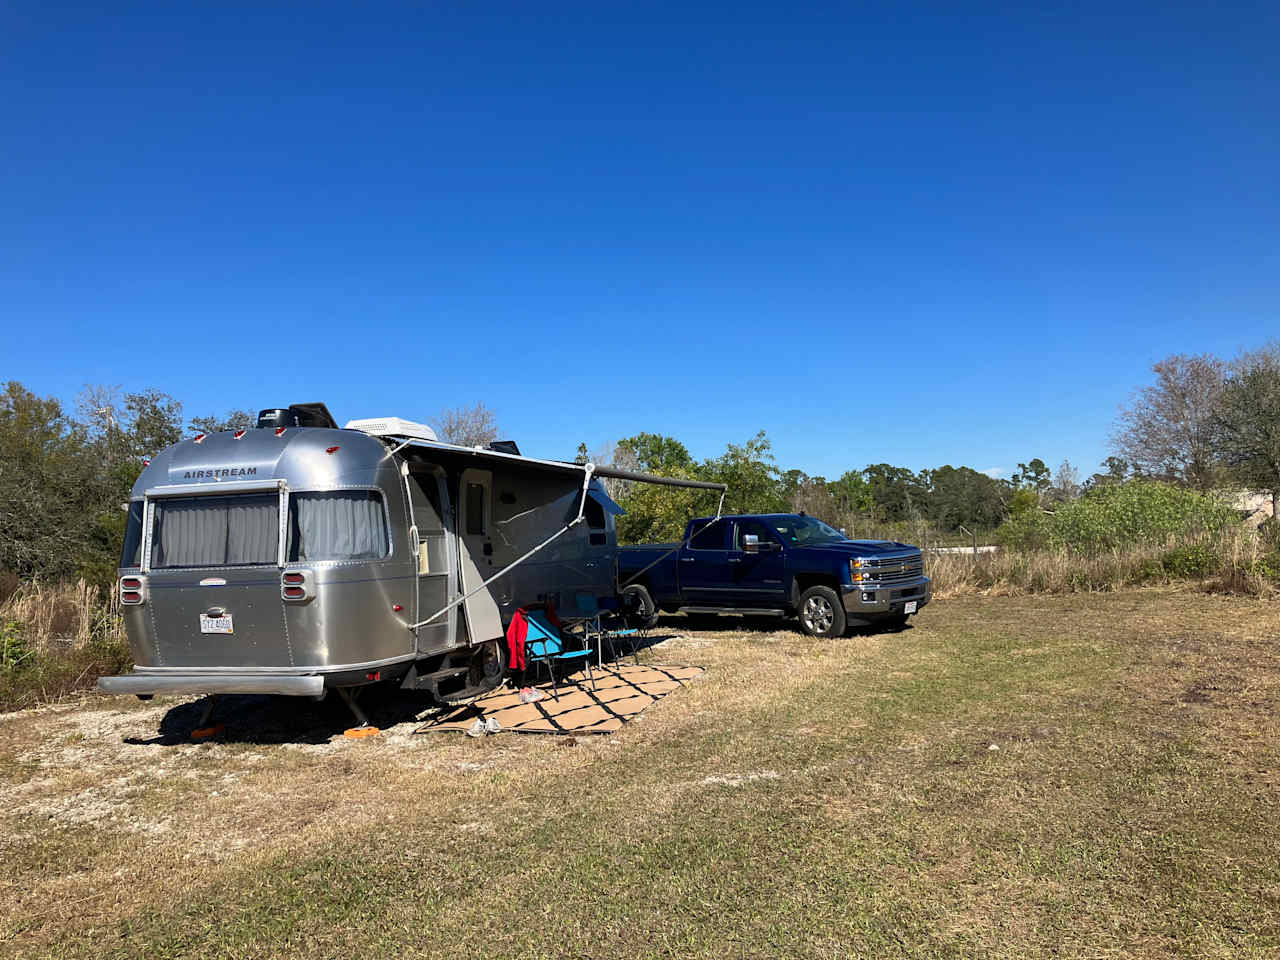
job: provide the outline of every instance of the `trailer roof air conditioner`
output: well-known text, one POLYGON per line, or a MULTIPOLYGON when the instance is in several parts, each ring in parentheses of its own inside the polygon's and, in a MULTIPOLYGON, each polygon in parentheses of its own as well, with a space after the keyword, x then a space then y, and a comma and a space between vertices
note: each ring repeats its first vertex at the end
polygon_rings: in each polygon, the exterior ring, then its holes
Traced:
POLYGON ((436 433, 428 425, 396 417, 385 417, 366 419, 354 419, 346 422, 345 429, 356 430, 375 436, 395 436, 434 441, 438 439, 436 433))

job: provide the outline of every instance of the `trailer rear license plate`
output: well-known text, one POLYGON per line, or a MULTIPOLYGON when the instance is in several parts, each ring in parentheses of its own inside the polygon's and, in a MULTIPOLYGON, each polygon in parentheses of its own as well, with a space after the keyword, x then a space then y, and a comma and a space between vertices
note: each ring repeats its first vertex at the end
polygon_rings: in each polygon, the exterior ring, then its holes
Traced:
MULTIPOLYGON (((917 612, 918 606, 918 601, 910 601, 905 603, 903 608, 904 614, 913 614, 917 612)), ((226 632, 230 632, 229 628, 226 632)))
POLYGON ((231 615, 219 616, 212 616, 200 614, 200 629, 202 634, 233 634, 233 620, 231 615))

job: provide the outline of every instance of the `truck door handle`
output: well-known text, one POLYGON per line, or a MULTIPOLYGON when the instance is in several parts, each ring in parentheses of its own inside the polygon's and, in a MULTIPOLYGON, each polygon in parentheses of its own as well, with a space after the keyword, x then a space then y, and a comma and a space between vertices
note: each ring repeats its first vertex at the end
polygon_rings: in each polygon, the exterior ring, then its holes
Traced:
POLYGON ((741 563, 742 558, 733 557, 728 559, 728 563, 741 563))
POLYGON ((682 563, 683 562, 689 563, 694 562, 696 558, 690 557, 685 557, 681 558, 682 563))

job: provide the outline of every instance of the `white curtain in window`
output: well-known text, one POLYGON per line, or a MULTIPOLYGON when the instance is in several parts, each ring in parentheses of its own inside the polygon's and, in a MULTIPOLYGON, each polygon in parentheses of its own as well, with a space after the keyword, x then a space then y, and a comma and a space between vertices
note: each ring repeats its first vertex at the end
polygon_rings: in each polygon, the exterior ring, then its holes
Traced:
POLYGON ((159 567, 212 566, 276 563, 279 526, 278 500, 275 496, 246 495, 234 497, 203 497, 175 500, 157 500, 155 508, 155 545, 151 565, 159 567))
POLYGON ((295 543, 290 551, 290 558, 297 560, 335 560, 376 559, 386 556, 389 551, 388 537, 379 497, 363 491, 341 491, 329 493, 311 493, 295 494, 293 500, 296 512, 295 543))

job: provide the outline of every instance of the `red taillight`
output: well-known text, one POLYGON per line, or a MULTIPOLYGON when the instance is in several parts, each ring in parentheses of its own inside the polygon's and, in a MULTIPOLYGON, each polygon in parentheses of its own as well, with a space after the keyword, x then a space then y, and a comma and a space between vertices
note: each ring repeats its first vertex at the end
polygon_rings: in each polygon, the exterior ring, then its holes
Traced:
POLYGON ((285 433, 286 429, 285 427, 277 427, 275 430, 275 436, 280 437, 285 433))
POLYGON ((245 429, 241 429, 234 432, 233 439, 238 440, 244 437, 246 431, 245 429))
POLYGON ((294 572, 287 572, 283 574, 283 582, 287 584, 300 584, 304 583, 304 576, 302 573, 294 572))
POLYGON ((125 605, 138 605, 144 603, 144 582, 141 577, 131 576, 121 577, 119 584, 119 594, 120 602, 125 605))
POLYGON ((305 597, 305 590, 299 586, 288 586, 284 588, 283 593, 284 597, 290 599, 301 599, 305 597))
POLYGON ((325 452, 328 454, 332 454, 339 450, 341 447, 336 445, 326 448, 325 452))
POLYGON ((400 612, 403 610, 403 606, 399 604, 394 604, 392 608, 394 612, 400 612))
POLYGON ((366 675, 366 681, 378 681, 382 678, 379 670, 374 672, 368 672, 366 675))
POLYGON ((193 439, 195 443, 201 443, 205 439, 206 435, 203 433, 198 433, 193 439))

